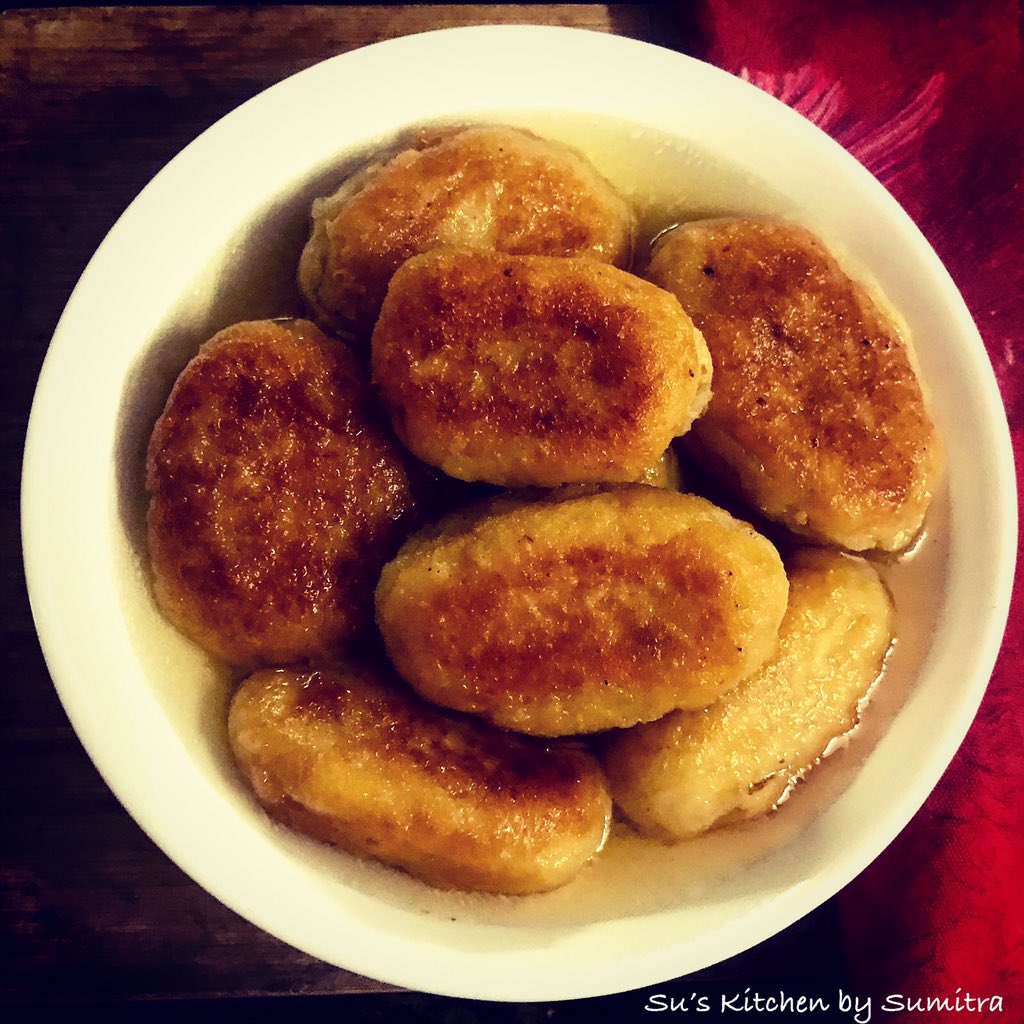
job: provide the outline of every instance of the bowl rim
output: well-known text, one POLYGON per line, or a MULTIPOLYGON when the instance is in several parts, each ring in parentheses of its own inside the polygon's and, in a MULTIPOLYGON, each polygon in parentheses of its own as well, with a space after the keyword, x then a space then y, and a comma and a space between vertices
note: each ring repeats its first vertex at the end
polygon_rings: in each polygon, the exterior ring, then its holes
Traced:
MULTIPOLYGON (((780 931, 836 893, 871 862, 909 821, 948 766, 977 711, 999 650, 1008 614, 1016 553, 1016 489, 1010 435, 997 386, 981 338, 952 280, 923 236, 884 188, 834 141, 778 100, 720 69, 652 44, 583 29, 518 25, 444 29, 391 39, 329 58, 268 88, 217 121, 168 163, 121 215, 86 267, 57 326, 41 371, 27 431, 22 476, 22 543, 31 606, 44 656, 65 711, 101 776, 139 825, 176 864, 227 906, 265 930, 314 957, 393 984, 440 994, 503 1001, 555 1000, 620 992, 673 979, 735 955, 780 931), (736 922, 727 922, 704 940, 696 957, 690 941, 618 956, 615 966, 592 962, 553 972, 545 960, 557 959, 545 943, 532 950, 471 952, 434 945, 426 956, 421 938, 382 936, 362 922, 347 922, 353 933, 340 945, 320 937, 312 941, 281 900, 257 907, 226 859, 188 842, 175 829, 182 819, 151 769, 134 778, 125 765, 137 742, 110 736, 102 709, 91 698, 90 676, 81 668, 63 574, 69 545, 57 535, 59 517, 53 505, 76 457, 85 458, 80 440, 59 425, 66 395, 77 386, 76 324, 90 316, 117 255, 139 234, 141 222, 222 144, 222 137, 241 138, 261 112, 276 114, 313 90, 372 70, 445 58, 444 66, 481 71, 480 49, 498 45, 502 55, 487 61, 504 68, 511 53, 561 57, 557 70, 538 61, 536 74, 555 87, 589 66, 611 76, 619 61, 644 68, 653 81, 707 86, 721 103, 738 102, 763 114, 844 172, 901 231, 945 301, 974 373, 972 382, 985 418, 975 425, 990 443, 983 460, 992 473, 990 530, 982 540, 990 573, 975 583, 981 609, 974 645, 960 666, 965 683, 955 726, 945 726, 931 751, 924 751, 908 791, 876 822, 871 838, 826 871, 790 887, 736 922), (145 786, 160 792, 161 801, 151 802, 145 786)), ((104 546, 82 547, 78 574, 102 573, 104 546)), ((155 721, 141 693, 127 702, 140 721, 155 721)), ((109 497, 82 520, 100 529, 109 510, 109 497)), ((167 761, 184 765, 187 752, 168 748, 167 761)), ((572 945, 570 937, 559 935, 556 943, 572 945)))

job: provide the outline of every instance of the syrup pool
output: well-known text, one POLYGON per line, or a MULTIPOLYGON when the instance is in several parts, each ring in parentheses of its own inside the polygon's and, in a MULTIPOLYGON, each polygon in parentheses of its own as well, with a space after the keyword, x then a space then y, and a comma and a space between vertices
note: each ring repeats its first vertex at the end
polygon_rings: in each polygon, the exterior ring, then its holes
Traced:
MULTIPOLYGON (((897 641, 858 728, 810 773, 776 814, 671 846, 641 840, 625 826, 617 823, 604 850, 573 883, 553 893, 514 898, 440 892, 382 865, 358 861, 278 826, 263 815, 237 773, 227 744, 226 718, 232 683, 229 672, 196 649, 162 618, 151 598, 145 552, 144 453, 148 435, 178 372, 204 340, 229 323, 244 319, 302 314, 293 274, 308 228, 311 199, 333 191, 343 177, 374 153, 395 145, 395 139, 383 139, 358 154, 343 154, 329 166, 314 169, 292 193, 270 198, 263 212, 201 268, 136 365, 121 411, 118 461, 120 533, 115 540, 123 560, 123 603, 145 676, 180 741, 199 770, 221 785, 234 812, 258 818, 261 830, 331 882, 341 904, 346 887, 354 886, 390 904, 446 919, 526 927, 570 925, 650 913, 709 898, 717 886, 740 875, 747 866, 802 839, 816 818, 848 785, 898 711, 927 660, 948 560, 948 495, 936 494, 923 537, 908 555, 876 562, 895 601, 897 641)), ((577 147, 635 204, 639 227, 638 265, 644 261, 649 240, 673 223, 725 214, 783 216, 818 230, 796 207, 751 174, 704 154, 696 145, 603 117, 488 111, 459 121, 516 124, 577 147)), ((870 268, 855 266, 840 248, 830 247, 853 277, 872 287, 870 268)))

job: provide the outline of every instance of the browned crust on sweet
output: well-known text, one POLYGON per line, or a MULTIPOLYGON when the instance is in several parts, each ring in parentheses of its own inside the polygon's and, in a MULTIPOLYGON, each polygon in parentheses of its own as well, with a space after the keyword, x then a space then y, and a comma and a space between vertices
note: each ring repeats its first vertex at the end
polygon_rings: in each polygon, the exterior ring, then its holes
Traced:
POLYGON ((688 438, 692 449, 767 514, 802 532, 856 549, 905 547, 917 532, 935 486, 939 463, 938 443, 905 342, 891 318, 878 307, 864 288, 849 279, 817 238, 802 228, 781 222, 737 219, 694 222, 671 231, 656 248, 647 276, 676 295, 705 336, 715 366, 715 393, 705 415, 688 438))
POLYGON ((232 702, 229 729, 236 758, 260 801, 282 822, 355 854, 392 863, 436 885, 512 893, 537 891, 565 883, 603 844, 611 801, 595 759, 578 748, 547 744, 495 730, 482 723, 445 714, 407 693, 398 680, 354 666, 305 672, 265 670, 247 679, 232 702))
POLYGON ((374 757, 415 769, 431 779, 452 797, 463 798, 477 790, 490 796, 504 795, 521 804, 547 808, 554 800, 567 803, 557 813, 583 820, 583 810, 574 803, 574 789, 581 784, 583 761, 565 750, 571 756, 545 757, 550 746, 467 719, 456 719, 404 692, 397 681, 387 686, 374 685, 362 677, 324 669, 301 674, 301 687, 295 694, 293 713, 311 721, 345 722, 345 728, 378 739, 372 745, 374 757))
POLYGON ((325 218, 311 240, 318 257, 304 256, 299 283, 325 326, 368 337, 393 272, 409 257, 445 245, 465 245, 511 253, 585 257, 626 267, 632 257, 633 215, 624 201, 581 155, 559 143, 543 140, 524 130, 498 126, 443 132, 421 141, 422 148, 407 149, 366 175, 340 209, 328 201, 314 209, 314 220, 325 218))
POLYGON ((303 320, 285 324, 262 321, 230 326, 208 342, 180 375, 152 434, 147 458, 148 536, 158 602, 171 620, 212 654, 239 665, 292 660, 341 648, 369 625, 373 590, 379 570, 409 530, 413 502, 400 451, 373 403, 365 375, 348 349, 303 320))
POLYGON ((421 694, 440 704, 481 715, 505 727, 545 736, 587 732, 654 719, 676 707, 702 707, 756 668, 771 651, 786 602, 787 584, 780 559, 768 542, 703 499, 635 485, 589 496, 517 505, 506 500, 443 523, 422 537, 413 537, 383 573, 377 592, 377 618, 394 665, 421 694))
POLYGON ((421 458, 457 477, 514 486, 635 480, 690 423, 706 401, 711 367, 703 341, 672 295, 618 269, 589 261, 445 250, 413 257, 395 275, 373 337, 372 371, 399 437, 421 458))

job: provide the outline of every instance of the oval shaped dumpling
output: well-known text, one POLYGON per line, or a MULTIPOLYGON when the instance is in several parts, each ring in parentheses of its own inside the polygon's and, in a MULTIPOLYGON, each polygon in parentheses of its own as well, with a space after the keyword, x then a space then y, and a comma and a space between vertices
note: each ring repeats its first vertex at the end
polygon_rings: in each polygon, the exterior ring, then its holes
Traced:
POLYGON ((394 276, 371 342, 373 376, 397 434, 418 457, 457 478, 511 486, 553 486, 569 482, 635 481, 699 415, 709 399, 711 363, 702 337, 672 295, 623 271, 591 261, 482 253, 469 250, 441 250, 409 259, 394 276))
POLYGON ((627 267, 633 250, 634 218, 627 204, 584 156, 562 143, 546 141, 526 131, 501 125, 444 130, 423 137, 418 147, 406 150, 350 180, 334 195, 313 203, 313 231, 299 263, 299 285, 317 320, 329 329, 364 340, 369 336, 392 275, 408 257, 440 247, 459 246, 510 253, 584 257, 627 267))
POLYGON ((848 277, 816 237, 795 225, 765 220, 721 219, 687 223, 665 234, 657 244, 646 276, 674 293, 705 336, 715 367, 715 395, 688 440, 688 450, 767 516, 802 534, 853 550, 901 550, 917 535, 936 485, 940 461, 939 446, 906 345, 891 317, 877 306, 865 289, 848 277))
POLYGON ((372 595, 381 567, 393 555, 412 525, 413 498, 400 449, 373 400, 367 378, 349 350, 305 321, 255 321, 230 326, 205 344, 181 373, 151 436, 147 461, 148 539, 157 601, 169 619, 211 654, 240 665, 287 661, 329 653, 349 643, 372 624, 372 595))
POLYGON ((494 730, 481 723, 446 715, 399 690, 400 682, 365 669, 346 668, 305 672, 264 670, 248 678, 236 693, 229 714, 229 737, 237 762, 258 799, 273 817, 304 833, 360 856, 396 865, 436 886, 519 894, 552 889, 570 880, 603 845, 610 818, 610 799, 598 765, 591 755, 573 747, 554 747, 494 730))
POLYGON ((755 675, 738 685, 705 712, 677 711, 657 721, 612 735, 602 755, 617 806, 644 833, 660 839, 679 839, 696 835, 718 824, 756 816, 772 809, 826 752, 832 742, 848 734, 858 722, 860 711, 880 673, 893 637, 893 610, 889 595, 874 569, 863 561, 820 549, 798 553, 791 566, 789 606, 780 630, 778 651, 755 675))
POLYGON ((477 514, 457 515, 410 539, 383 572, 377 591, 377 620, 394 665, 420 694, 439 704, 480 715, 504 727, 540 736, 584 733, 654 719, 677 707, 703 707, 756 669, 772 652, 787 598, 787 583, 781 560, 769 541, 702 498, 643 486, 631 486, 586 496, 530 503, 501 500, 477 514))

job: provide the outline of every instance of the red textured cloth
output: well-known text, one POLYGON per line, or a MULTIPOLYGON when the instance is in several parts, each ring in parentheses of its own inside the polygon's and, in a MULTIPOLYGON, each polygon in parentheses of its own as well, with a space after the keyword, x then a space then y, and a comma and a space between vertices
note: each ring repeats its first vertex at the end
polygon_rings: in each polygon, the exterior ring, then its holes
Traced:
MULTIPOLYGON (((699 55, 771 92, 810 118, 847 148, 885 184, 921 228, 957 282, 984 339, 1006 405, 1018 471, 1018 500, 1024 456, 1024 87, 1019 5, 1009 2, 880 3, 867 0, 822 4, 807 0, 784 0, 771 4, 712 0, 698 8, 696 32, 699 55)), ((911 997, 1002 996, 1002 1013, 925 1011, 884 1014, 886 1021, 990 1020, 1024 1022, 1024 692, 1024 583, 1018 571, 1006 639, 982 708, 961 750, 925 806, 886 852, 839 896, 851 988, 873 996, 876 1010, 889 993, 911 997)))

